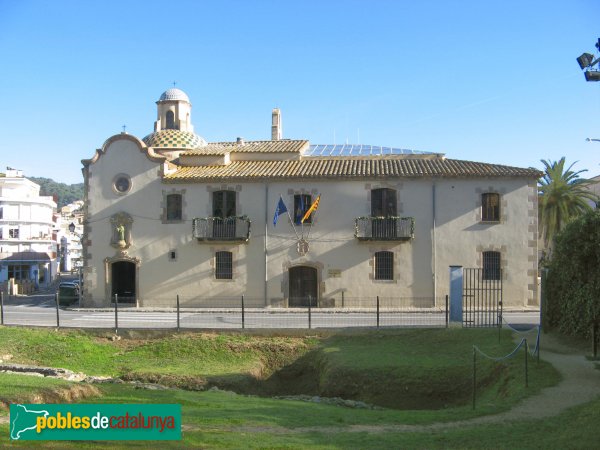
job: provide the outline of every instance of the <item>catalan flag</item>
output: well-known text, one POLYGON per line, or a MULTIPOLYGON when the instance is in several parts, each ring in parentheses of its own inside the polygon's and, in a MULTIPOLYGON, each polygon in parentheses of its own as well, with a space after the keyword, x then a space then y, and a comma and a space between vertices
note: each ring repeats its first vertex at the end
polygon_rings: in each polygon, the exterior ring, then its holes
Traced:
POLYGON ((276 207, 275 214, 273 220, 273 225, 275 228, 279 215, 280 215, 288 211, 286 206, 281 196, 280 197, 279 201, 276 207))
POLYGON ((317 198, 306 212, 303 217, 300 223, 304 223, 305 220, 309 218, 312 213, 318 209, 319 204, 321 195, 319 194, 317 198))

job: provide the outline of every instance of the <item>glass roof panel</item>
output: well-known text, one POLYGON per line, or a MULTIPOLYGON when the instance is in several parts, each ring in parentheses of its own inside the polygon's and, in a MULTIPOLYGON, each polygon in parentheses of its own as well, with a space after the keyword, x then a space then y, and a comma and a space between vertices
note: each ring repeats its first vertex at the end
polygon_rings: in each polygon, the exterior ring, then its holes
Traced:
POLYGON ((416 155, 421 154, 426 155, 437 154, 434 152, 419 151, 415 150, 387 147, 375 146, 360 144, 326 144, 317 144, 313 145, 310 145, 309 149, 304 153, 304 156, 314 157, 323 156, 321 157, 344 156, 373 156, 396 155, 416 155))

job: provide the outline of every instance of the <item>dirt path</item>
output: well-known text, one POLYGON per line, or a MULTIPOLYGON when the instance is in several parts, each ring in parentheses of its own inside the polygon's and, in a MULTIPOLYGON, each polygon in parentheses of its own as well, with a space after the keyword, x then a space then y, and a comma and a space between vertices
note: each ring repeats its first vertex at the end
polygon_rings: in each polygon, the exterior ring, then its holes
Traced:
POLYGON ((420 432, 435 431, 482 424, 493 424, 532 419, 537 419, 555 416, 569 408, 589 402, 600 395, 600 370, 596 369, 594 363, 588 360, 582 355, 547 335, 541 335, 541 358, 551 363, 560 373, 563 379, 558 385, 542 390, 539 394, 526 399, 508 411, 502 413, 453 422, 436 423, 428 425, 408 425, 404 424, 382 425, 354 425, 346 427, 310 427, 289 429, 284 427, 233 427, 230 431, 249 432, 266 432, 275 434, 320 432, 324 433, 355 432, 420 432))

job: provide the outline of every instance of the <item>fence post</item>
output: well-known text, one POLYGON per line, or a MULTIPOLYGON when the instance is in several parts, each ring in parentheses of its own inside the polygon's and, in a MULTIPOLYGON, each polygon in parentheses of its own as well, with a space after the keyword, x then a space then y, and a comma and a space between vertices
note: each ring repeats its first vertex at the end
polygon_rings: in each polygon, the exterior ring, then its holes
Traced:
POLYGON ((592 325, 592 354, 594 359, 596 359, 598 354, 598 339, 599 341, 598 331, 600 322, 598 321, 594 321, 592 325))
POLYGON ((448 328, 449 322, 449 297, 448 293, 445 297, 445 327, 448 328))
POLYGON ((309 302, 308 303, 308 328, 311 329, 311 321, 312 319, 311 314, 311 310, 312 298, 310 295, 308 298, 309 302))
POLYGON ((376 301, 376 307, 377 323, 377 327, 379 330, 380 322, 380 303, 379 296, 377 296, 376 301))
POLYGON ((59 295, 57 292, 55 295, 56 313, 56 324, 57 328, 60 328, 59 309, 59 295))
POLYGON ((0 325, 4 325, 4 292, 2 291, 0 291, 0 325))
POLYGON ((177 330, 179 333, 180 329, 180 303, 179 294, 177 294, 176 301, 177 322, 177 330))
POLYGON ((241 297, 242 323, 242 329, 245 329, 245 310, 244 295, 241 296, 241 297))
POLYGON ((118 294, 115 294, 114 298, 115 302, 115 310, 114 308, 115 314, 115 334, 118 334, 118 294))
POLYGON ((528 387, 528 356, 529 350, 527 341, 525 338, 525 387, 528 387))
POLYGON ((473 410, 475 409, 476 401, 476 349, 474 345, 473 348, 473 377, 472 398, 472 406, 473 410))

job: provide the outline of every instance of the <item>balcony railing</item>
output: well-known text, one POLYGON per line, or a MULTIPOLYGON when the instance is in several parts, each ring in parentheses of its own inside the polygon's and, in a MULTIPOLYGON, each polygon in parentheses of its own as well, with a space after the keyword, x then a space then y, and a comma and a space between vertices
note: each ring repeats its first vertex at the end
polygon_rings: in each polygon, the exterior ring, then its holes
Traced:
POLYGON ((360 240, 409 240, 414 238, 414 218, 410 217, 360 217, 355 219, 355 237, 360 240))
POLYGON ((201 218, 193 218, 193 236, 199 241, 240 241, 244 242, 249 240, 250 234, 250 227, 251 223, 249 218, 245 216, 228 217, 224 219, 215 217, 201 218))

